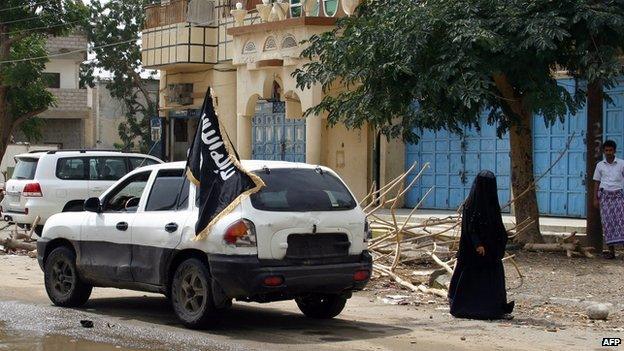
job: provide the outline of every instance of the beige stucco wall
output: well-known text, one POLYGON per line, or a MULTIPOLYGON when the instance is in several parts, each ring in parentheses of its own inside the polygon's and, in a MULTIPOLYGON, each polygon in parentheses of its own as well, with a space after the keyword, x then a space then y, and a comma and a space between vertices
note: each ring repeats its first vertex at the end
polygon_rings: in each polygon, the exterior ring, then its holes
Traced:
POLYGON ((323 163, 337 172, 343 179, 354 193, 360 201, 368 192, 370 176, 369 171, 368 145, 369 141, 366 129, 354 130, 347 130, 345 126, 341 124, 329 128, 325 123, 324 132, 325 136, 323 140, 323 163))
MULTIPOLYGON (((388 141, 385 136, 381 136, 380 141, 380 182, 382 187, 387 184, 400 175, 405 172, 405 143, 400 139, 392 139, 388 141)), ((388 198, 393 198, 397 193, 398 187, 393 191, 388 194, 388 198)), ((404 196, 402 196, 398 203, 399 206, 403 206, 404 202, 404 196)))

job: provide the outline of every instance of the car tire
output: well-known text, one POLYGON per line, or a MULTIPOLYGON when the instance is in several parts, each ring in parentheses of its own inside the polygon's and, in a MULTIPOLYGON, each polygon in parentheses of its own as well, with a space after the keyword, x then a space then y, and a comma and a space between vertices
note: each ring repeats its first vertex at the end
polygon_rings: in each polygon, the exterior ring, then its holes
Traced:
POLYGON ((330 319, 335 317, 341 313, 345 306, 347 299, 344 295, 331 294, 329 295, 313 295, 297 298, 295 300, 300 310, 306 317, 318 319, 330 319))
POLYGON ((214 323, 217 309, 215 307, 211 292, 211 279, 209 271, 205 263, 195 258, 189 258, 181 263, 176 269, 171 285, 170 298, 174 311, 184 326, 193 329, 197 329, 204 328, 214 323))
POLYGON ((47 257, 45 261, 44 272, 44 280, 46 291, 50 299, 55 305, 63 307, 77 307, 85 304, 91 295, 92 290, 92 286, 82 281, 78 274, 76 266, 76 258, 74 252, 66 247, 57 247, 47 257))

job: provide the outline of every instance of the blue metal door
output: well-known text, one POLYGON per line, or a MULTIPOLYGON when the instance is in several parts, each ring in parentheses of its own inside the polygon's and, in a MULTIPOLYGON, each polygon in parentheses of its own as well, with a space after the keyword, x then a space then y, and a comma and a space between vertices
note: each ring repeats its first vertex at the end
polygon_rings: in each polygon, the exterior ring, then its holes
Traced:
POLYGON ((604 107, 603 134, 605 140, 611 139, 617 143, 617 158, 624 158, 624 84, 620 84, 607 92, 612 101, 610 102, 605 102, 604 107))
MULTIPOLYGON (((586 109, 584 108, 575 115, 567 115, 564 122, 558 121, 552 126, 546 125, 542 116, 535 115, 533 121, 534 174, 537 177, 544 173, 556 160, 564 149, 569 138, 574 134, 570 147, 558 163, 537 184, 537 197, 540 213, 548 215, 572 217, 584 217, 586 212, 585 189, 586 146, 585 142, 586 118, 586 109)), ((572 92, 574 81, 567 80, 560 80, 560 84, 572 92)))
MULTIPOLYGON (((427 162, 431 164, 430 168, 424 172, 422 177, 406 195, 406 206, 411 207, 416 206, 429 189, 433 187, 432 193, 423 201, 422 208, 435 209, 457 209, 468 194, 474 178, 480 170, 487 169, 492 170, 497 176, 500 203, 506 203, 510 197, 510 168, 508 135, 504 135, 502 139, 496 137, 496 126, 487 125, 486 117, 482 116, 479 131, 475 128, 465 128, 463 136, 443 131, 426 131, 422 133, 421 138, 418 144, 407 144, 406 149, 406 167, 408 168, 416 161, 418 169, 427 162)), ((407 184, 417 175, 417 171, 407 177, 407 184)))
POLYGON ((256 113, 252 120, 252 159, 273 160, 280 160, 296 162, 305 162, 305 119, 289 119, 285 117, 285 106, 284 102, 277 101, 263 102, 259 101, 256 109, 256 113))

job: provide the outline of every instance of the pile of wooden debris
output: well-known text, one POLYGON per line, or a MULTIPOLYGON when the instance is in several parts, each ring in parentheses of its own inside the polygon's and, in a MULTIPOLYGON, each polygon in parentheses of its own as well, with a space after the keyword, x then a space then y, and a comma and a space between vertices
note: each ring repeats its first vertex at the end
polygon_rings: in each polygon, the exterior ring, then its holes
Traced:
POLYGON ((34 235, 34 229, 41 219, 37 216, 30 230, 23 230, 13 223, 8 223, 1 227, 0 230, 5 230, 11 227, 8 238, 0 239, 0 249, 1 247, 5 253, 19 253, 26 254, 30 257, 35 258, 37 257, 36 244, 37 235, 34 235))
MULTIPOLYGON (((374 235, 373 239, 369 242, 369 249, 374 258, 373 279, 389 278, 404 287, 414 292, 426 293, 445 298, 447 296, 448 282, 456 263, 456 257, 461 230, 461 205, 456 213, 442 218, 434 217, 416 220, 414 216, 433 188, 428 190, 417 205, 405 216, 397 215, 398 204, 407 191, 418 181, 429 166, 429 163, 423 165, 419 172, 407 182, 406 178, 414 171, 416 164, 412 165, 408 170, 378 190, 372 189, 361 202, 374 235), (379 214, 384 208, 390 212, 390 216, 379 214), (423 266, 433 264, 437 269, 423 269, 423 266)), ((533 222, 528 219, 508 231, 511 238, 519 233, 528 229, 533 222)), ((523 277, 512 255, 507 254, 504 260, 513 264, 521 278, 523 277)))

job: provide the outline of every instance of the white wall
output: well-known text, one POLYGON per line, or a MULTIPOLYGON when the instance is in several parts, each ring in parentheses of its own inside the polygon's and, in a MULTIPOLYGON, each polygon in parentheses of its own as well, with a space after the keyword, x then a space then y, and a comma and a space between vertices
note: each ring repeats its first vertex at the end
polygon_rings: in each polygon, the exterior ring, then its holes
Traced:
POLYGON ((46 65, 44 72, 56 73, 60 73, 60 88, 65 89, 78 89, 79 73, 79 65, 74 60, 62 59, 51 59, 46 65))

